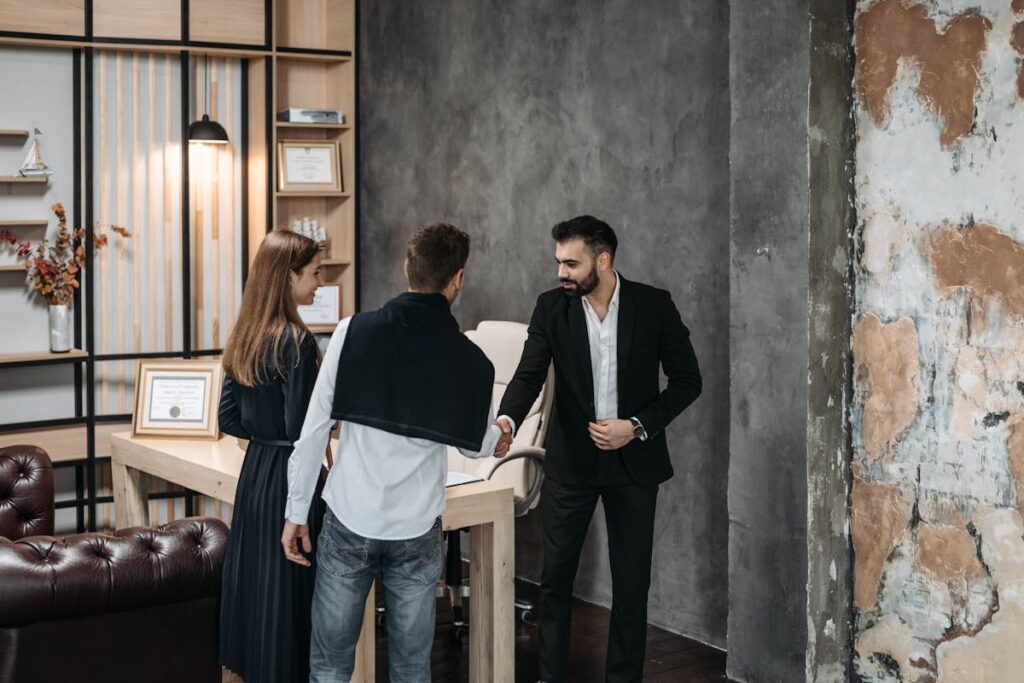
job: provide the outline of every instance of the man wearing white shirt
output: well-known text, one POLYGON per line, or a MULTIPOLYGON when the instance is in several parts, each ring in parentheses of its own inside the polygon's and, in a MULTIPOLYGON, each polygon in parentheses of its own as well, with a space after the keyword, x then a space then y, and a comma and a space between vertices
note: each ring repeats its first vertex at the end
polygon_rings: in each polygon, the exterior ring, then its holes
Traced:
POLYGON ((341 420, 338 452, 322 493, 328 508, 318 546, 316 587, 313 602, 310 682, 350 681, 365 602, 376 573, 380 571, 386 599, 391 681, 430 681, 430 652, 434 634, 435 586, 445 564, 441 523, 447 467, 446 445, 456 446, 465 457, 504 456, 511 442, 494 424, 491 402, 494 368, 482 352, 461 334, 449 308, 461 289, 469 250, 469 236, 451 225, 439 224, 420 229, 407 245, 406 268, 410 289, 378 310, 348 318, 338 325, 325 353, 302 430, 288 465, 289 492, 282 543, 288 559, 309 566, 299 547, 309 553, 311 546, 305 522, 333 422, 341 420))
POLYGON ((510 436, 534 403, 553 364, 555 380, 554 401, 544 463, 545 477, 540 502, 544 552, 539 602, 539 668, 542 681, 558 683, 567 679, 572 591, 581 551, 598 499, 602 501, 607 527, 613 593, 605 671, 607 683, 639 683, 642 679, 656 504, 658 485, 674 474, 664 434, 665 427, 701 394, 702 383, 690 337, 669 292, 625 279, 613 267, 618 241, 610 225, 591 216, 581 216, 554 226, 552 233, 561 286, 538 296, 521 360, 501 402, 499 422, 510 436), (668 377, 668 387, 660 389, 660 370, 668 377))

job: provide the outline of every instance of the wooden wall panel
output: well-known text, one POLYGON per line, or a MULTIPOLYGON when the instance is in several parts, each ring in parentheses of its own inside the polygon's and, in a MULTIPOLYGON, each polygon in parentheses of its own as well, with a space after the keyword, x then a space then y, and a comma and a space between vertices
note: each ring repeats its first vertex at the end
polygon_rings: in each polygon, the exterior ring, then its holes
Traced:
MULTIPOLYGON (((99 50, 96 54, 97 91, 94 99, 97 149, 95 170, 97 219, 100 226, 122 225, 133 233, 129 240, 110 233, 108 247, 97 252, 95 264, 97 351, 101 353, 126 353, 181 350, 180 321, 181 292, 180 277, 180 110, 175 101, 180 91, 180 75, 175 56, 99 50)), ((97 364, 97 394, 99 414, 116 414, 132 412, 135 361, 116 361, 97 364)))
MULTIPOLYGON (((209 117, 224 126, 230 140, 228 145, 191 144, 189 151, 190 202, 192 237, 192 292, 195 308, 193 319, 193 346, 200 349, 223 348, 232 327, 241 295, 241 258, 244 229, 241 223, 241 156, 240 146, 242 106, 241 97, 241 63, 235 59, 210 58, 208 62, 210 73, 209 117)), ((196 64, 193 92, 194 118, 201 117, 205 104, 204 85, 205 59, 200 59, 196 64)))
POLYGON ((190 0, 189 9, 189 39, 194 41, 263 46, 265 39, 265 0, 190 0))
POLYGON ((0 0, 0 31, 26 32, 67 36, 84 36, 85 28, 85 0, 34 0, 30 2, 23 0, 0 0))
POLYGON ((355 39, 355 23, 354 0, 277 0, 277 45, 283 47, 329 50, 353 50, 355 39))
POLYGON ((109 37, 161 40, 181 40, 181 3, 173 0, 93 0, 93 31, 96 38, 109 37))
POLYGON ((267 223, 268 191, 269 158, 266 131, 267 124, 265 103, 267 97, 273 98, 272 93, 267 93, 266 59, 253 59, 249 61, 248 74, 249 93, 248 108, 249 161, 248 178, 248 256, 251 263, 264 236, 270 227, 267 223))

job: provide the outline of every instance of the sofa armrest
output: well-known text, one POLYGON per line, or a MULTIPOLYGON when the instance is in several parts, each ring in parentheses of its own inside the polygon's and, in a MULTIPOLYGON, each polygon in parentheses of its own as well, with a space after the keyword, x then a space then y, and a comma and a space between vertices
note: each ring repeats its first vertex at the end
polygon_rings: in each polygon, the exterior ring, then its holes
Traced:
POLYGON ((43 449, 29 445, 13 445, 0 448, 0 536, 12 539, 19 539, 27 536, 52 534, 54 530, 54 486, 51 460, 43 449))
POLYGON ((160 527, 138 527, 119 530, 113 534, 91 533, 63 537, 35 536, 12 542, 0 538, 0 572, 4 585, 4 600, 0 601, 0 627, 13 627, 44 621, 122 611, 219 595, 221 572, 229 529, 222 521, 212 518, 191 518, 175 521, 160 527))

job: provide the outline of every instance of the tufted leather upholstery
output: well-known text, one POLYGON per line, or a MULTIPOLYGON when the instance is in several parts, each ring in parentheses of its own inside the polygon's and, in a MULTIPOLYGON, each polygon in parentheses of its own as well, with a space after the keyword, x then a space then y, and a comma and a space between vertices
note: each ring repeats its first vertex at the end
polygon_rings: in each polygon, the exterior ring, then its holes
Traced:
MULTIPOLYGON (((216 518, 190 518, 155 528, 126 528, 110 534, 92 533, 56 538, 44 534, 12 540, 0 537, 0 683, 58 681, 153 681, 221 681, 218 659, 218 624, 221 571, 228 535, 227 526, 216 518)), ((0 449, 0 515, 10 526, 2 527, 14 537, 37 524, 53 530, 53 482, 48 458, 43 450, 31 447, 0 449), (48 506, 39 506, 39 489, 48 496, 48 506)))
POLYGON ((54 532, 54 499, 53 472, 51 462, 45 451, 37 447, 28 445, 15 445, 0 448, 0 536, 13 540, 33 535, 48 535, 54 532))
POLYGON ((130 528, 117 531, 113 535, 93 533, 57 538, 46 536, 29 537, 15 542, 0 540, 0 580, 5 598, 0 604, 0 627, 20 626, 40 621, 94 615, 219 595, 220 570, 227 542, 227 528, 219 519, 193 518, 173 522, 158 528, 130 528))

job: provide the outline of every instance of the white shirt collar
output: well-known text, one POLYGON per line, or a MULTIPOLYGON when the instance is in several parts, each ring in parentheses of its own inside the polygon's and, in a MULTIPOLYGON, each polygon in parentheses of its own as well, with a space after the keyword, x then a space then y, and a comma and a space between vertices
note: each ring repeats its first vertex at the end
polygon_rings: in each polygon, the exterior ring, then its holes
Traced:
MULTIPOLYGON (((616 280, 615 288, 614 288, 612 296, 609 303, 609 312, 613 309, 617 309, 619 304, 620 292, 621 278, 617 272, 613 270, 616 280)), ((583 304, 590 310, 593 311, 593 308, 587 296, 583 296, 583 304)))

